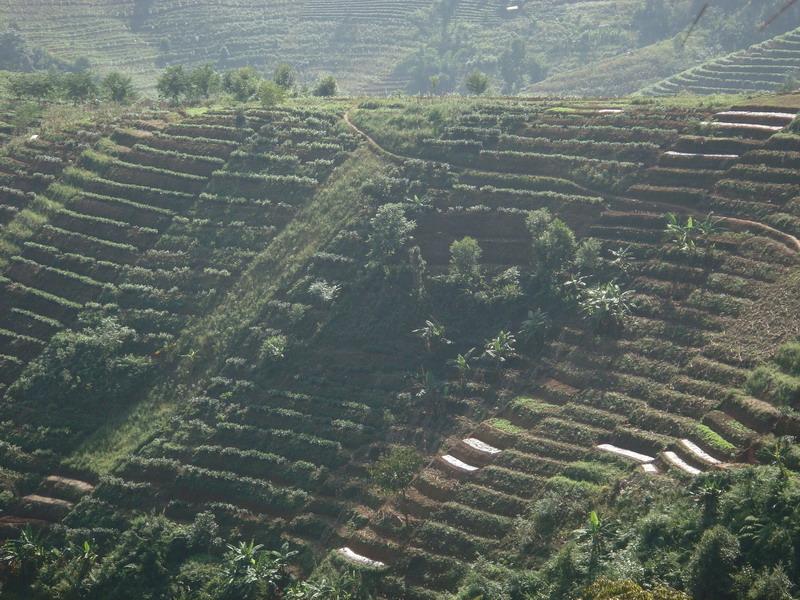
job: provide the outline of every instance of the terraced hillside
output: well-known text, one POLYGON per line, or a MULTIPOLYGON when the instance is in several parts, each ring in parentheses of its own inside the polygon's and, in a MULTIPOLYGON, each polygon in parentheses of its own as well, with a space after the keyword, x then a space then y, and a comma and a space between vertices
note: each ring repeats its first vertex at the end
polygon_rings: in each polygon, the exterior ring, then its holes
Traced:
POLYGON ((684 92, 696 94, 726 94, 748 92, 789 90, 797 88, 797 79, 800 72, 800 30, 795 29, 769 40, 716 59, 672 76, 645 88, 643 94, 661 96, 684 92))
MULTIPOLYGON (((571 73, 596 63, 613 75, 614 85, 602 89, 603 95, 629 93, 648 83, 691 66, 724 48, 736 49, 796 27, 798 12, 790 10, 765 33, 750 27, 750 21, 776 12, 782 4, 779 0, 769 0, 754 8, 751 2, 736 0, 723 8, 711 7, 690 50, 677 52, 672 41, 688 27, 695 7, 689 0, 679 2, 661 15, 650 15, 651 5, 641 0, 612 4, 587 0, 543 0, 513 3, 497 0, 377 2, 309 0, 272 2, 205 0, 188 3, 171 0, 98 0, 84 3, 40 0, 24 3, 8 0, 0 2, 0 19, 17 28, 27 44, 68 62, 86 58, 102 74, 116 69, 132 74, 139 88, 152 94, 159 70, 169 65, 210 63, 223 70, 249 64, 270 74, 279 63, 290 63, 306 84, 329 72, 335 75, 346 93, 384 95, 398 91, 431 93, 429 77, 439 76, 438 92, 461 91, 463 79, 473 67, 489 73, 498 89, 515 92, 552 75, 538 92, 592 95, 571 73), (525 42, 513 54, 509 54, 515 42, 525 42), (656 62, 660 69, 646 68, 656 62)), ((595 80, 595 94, 603 82, 595 80)))
MULTIPOLYGON (((733 181, 759 156, 773 156, 768 148, 792 136, 782 131, 795 114, 753 106, 714 114, 655 114, 633 108, 527 109, 515 112, 467 114, 437 140, 423 141, 424 152, 464 169, 449 202, 481 207, 468 228, 462 210, 443 202, 434 226, 438 240, 424 254, 432 264, 445 261, 451 226, 480 240, 487 262, 508 264, 525 252, 525 227, 503 226, 506 239, 498 240, 487 219, 494 211, 545 206, 558 211, 575 229, 600 242, 606 257, 622 247, 631 260, 623 275, 637 295, 634 316, 621 333, 607 339, 575 323, 566 326, 548 348, 521 395, 503 406, 488 420, 461 423, 463 433, 444 446, 436 460, 415 480, 411 493, 394 510, 414 514, 413 535, 398 531, 381 513, 346 541, 345 556, 370 568, 386 567, 401 579, 387 576, 386 598, 411 583, 408 597, 433 597, 456 586, 478 557, 509 561, 516 518, 542 490, 594 485, 641 464, 643 476, 690 477, 739 459, 760 433, 797 433, 800 422, 741 389, 757 359, 731 344, 731 330, 755 331, 748 322, 758 313, 762 333, 775 330, 775 321, 766 326, 769 298, 782 295, 782 281, 796 266, 798 244, 778 217, 771 220, 780 231, 722 218, 731 228, 709 239, 703 256, 688 257, 659 243, 665 224, 664 211, 693 214, 709 209, 743 218, 765 216, 764 209, 751 213, 733 199, 724 201, 722 189, 750 186, 733 181), (628 189, 600 200, 581 187, 575 194, 576 181, 587 186, 604 182, 610 190, 628 189), (587 161, 593 166, 591 183, 577 165, 587 161), (566 180, 572 180, 573 194, 563 197, 566 180), (496 254, 498 245, 508 249, 505 261, 496 254)), ((748 341, 762 351, 797 333, 794 324, 774 338, 748 341)))
MULTIPOLYGON (((544 498, 559 498, 565 506, 613 497, 647 512, 627 491, 648 489, 647 496, 688 493, 709 481, 731 481, 763 458, 776 436, 800 434, 792 352, 777 348, 798 338, 796 205, 800 184, 793 175, 796 99, 777 97, 762 105, 682 108, 638 101, 386 101, 148 116, 90 140, 92 145, 36 192, 50 201, 39 225, 16 238, 17 251, 3 268, 3 401, 0 535, 14 537, 28 524, 67 542, 92 538, 103 566, 152 513, 181 528, 214 521, 220 536, 298 551, 290 560, 297 577, 352 570, 371 586, 370 597, 424 599, 469 592, 483 577, 497 587, 545 564, 572 542, 541 532, 521 543, 525 523, 537 521, 544 498), (47 370, 87 337, 113 337, 116 324, 126 331, 112 357, 141 366, 145 376, 121 374, 115 399, 48 389, 47 370), (410 486, 388 495, 375 484, 375 461, 396 446, 414 447, 421 459, 410 486), (616 286, 625 311, 590 313, 586 300, 600 293, 610 303, 616 286), (468 268, 461 252, 477 247, 480 258, 468 268), (550 254, 562 242, 567 256, 550 254)), ((85 585, 112 598, 122 584, 97 576, 85 585)), ((204 562, 225 559, 208 541, 204 562)), ((586 513, 555 518, 577 528, 586 513)))

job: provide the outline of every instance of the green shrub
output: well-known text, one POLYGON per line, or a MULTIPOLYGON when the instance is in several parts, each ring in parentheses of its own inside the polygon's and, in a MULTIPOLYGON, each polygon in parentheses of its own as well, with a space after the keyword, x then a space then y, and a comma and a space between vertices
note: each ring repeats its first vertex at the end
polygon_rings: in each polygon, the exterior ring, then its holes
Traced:
POLYGON ((313 95, 320 97, 331 97, 337 95, 338 85, 336 80, 333 76, 329 75, 320 79, 313 90, 313 95))
POLYGON ((482 251, 477 241, 471 237, 464 237, 463 239, 454 241, 450 247, 450 259, 448 279, 455 284, 471 290, 475 289, 482 282, 482 272, 480 262, 482 251))
POLYGON ((779 349, 775 357, 775 361, 783 371, 791 375, 800 377, 800 342, 793 342, 782 345, 779 349))
POLYGON ((795 377, 778 371, 774 366, 764 365, 753 370, 746 382, 746 388, 752 395, 767 399, 781 406, 790 406, 800 401, 800 378, 795 377))
POLYGON ((56 334, 42 355, 30 364, 8 392, 16 399, 38 409, 46 421, 59 415, 59 422, 64 416, 64 410, 75 416, 74 426, 81 428, 106 417, 104 413, 124 404, 150 370, 151 362, 149 358, 129 353, 128 349, 135 340, 135 331, 121 325, 110 316, 80 331, 63 331, 56 334))
POLYGON ((736 564, 740 557, 740 549, 738 539, 723 526, 719 525, 706 530, 694 550, 687 567, 687 584, 695 600, 722 600, 733 598, 733 575, 736 564))

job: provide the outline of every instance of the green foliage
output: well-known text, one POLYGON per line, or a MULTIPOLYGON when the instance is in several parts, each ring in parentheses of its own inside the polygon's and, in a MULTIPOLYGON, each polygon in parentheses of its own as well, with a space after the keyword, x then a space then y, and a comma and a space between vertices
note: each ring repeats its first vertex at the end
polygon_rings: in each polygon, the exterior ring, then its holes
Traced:
POLYGON ((577 249, 577 245, 574 234, 563 221, 555 217, 546 209, 538 209, 529 213, 526 219, 526 225, 531 236, 533 267, 536 273, 544 279, 551 279, 557 274, 568 269, 572 264, 577 249))
POLYGON ((781 406, 791 406, 800 402, 800 377, 791 376, 780 371, 772 365, 762 365, 751 372, 745 384, 747 389, 752 395, 769 400, 781 406))
POLYGON ((619 325, 631 311, 634 306, 632 290, 623 290, 615 281, 587 287, 582 291, 579 301, 579 307, 581 312, 593 325, 598 331, 607 331, 619 325))
MULTIPOLYGON (((512 41, 510 47, 504 50, 499 59, 499 70, 504 83, 502 92, 505 94, 512 94, 517 92, 525 80, 525 71, 527 55, 527 47, 524 39, 516 37, 512 41)), ((533 70, 532 79, 538 79, 540 75, 533 70)))
POLYGON ((448 280, 453 283, 469 290, 475 290, 482 282, 482 272, 480 262, 482 251, 477 241, 471 237, 464 237, 463 239, 454 241, 450 247, 450 258, 448 280))
POLYGON ((222 81, 220 75, 216 72, 211 64, 205 64, 193 68, 187 75, 188 81, 191 88, 190 96, 202 99, 207 99, 214 95, 221 89, 222 81))
POLYGON ((19 99, 24 98, 32 98, 40 101, 49 98, 54 94, 59 83, 57 75, 51 72, 36 72, 32 73, 21 73, 13 75, 9 80, 8 87, 10 94, 14 97, 19 99))
POLYGON ((601 257, 601 244, 599 240, 592 238, 581 240, 576 249, 574 262, 578 273, 588 276, 597 275, 601 272, 603 263, 601 257))
POLYGON ((583 598, 587 600, 690 600, 688 595, 664 585, 658 585, 653 589, 647 589, 632 580, 611 580, 604 577, 599 579, 588 587, 583 598))
POLYGON ((483 357, 487 359, 497 367, 499 367, 510 360, 518 356, 516 349, 516 338, 510 331, 502 330, 493 338, 486 340, 484 346, 483 357))
POLYGON ((24 584, 30 582, 47 559, 48 552, 40 535, 30 528, 24 528, 18 539, 7 540, 0 551, 0 562, 4 564, 14 578, 24 584))
POLYGON ((464 84, 465 88, 470 94, 478 96, 484 94, 487 90, 489 86, 489 79, 485 74, 477 70, 473 70, 466 78, 464 84))
POLYGON ((424 343, 427 352, 432 352, 435 347, 447 345, 453 343, 445 337, 446 329, 442 324, 432 319, 428 319, 423 327, 416 329, 412 333, 421 339, 424 343))
POLYGON ((91 98, 95 98, 98 93, 98 88, 93 75, 88 71, 77 71, 79 72, 66 73, 62 78, 61 83, 65 91, 66 98, 76 103, 84 102, 91 98))
POLYGON ((370 221, 370 233, 368 239, 370 258, 379 264, 386 265, 394 258, 405 245, 416 226, 416 222, 405 217, 405 206, 400 203, 387 203, 378 208, 375 215, 370 221))
POLYGON ((699 253, 698 243, 702 242, 702 248, 709 249, 713 247, 711 240, 712 236, 717 235, 721 230, 718 219, 716 219, 710 214, 702 220, 697 220, 689 215, 684 223, 675 213, 668 213, 665 232, 668 240, 675 245, 683 254, 692 255, 699 253))
POLYGON ((228 544, 223 567, 225 586, 222 596, 231 600, 251 600, 278 597, 291 581, 291 577, 288 571, 289 562, 298 552, 289 550, 288 542, 284 544, 280 551, 266 550, 262 544, 243 541, 235 545, 228 544))
POLYGON ((286 89, 277 83, 272 81, 264 81, 259 85, 258 93, 259 101, 264 108, 269 108, 281 103, 285 99, 286 93, 286 89))
MULTIPOLYGON (((368 468, 371 482, 386 494, 400 494, 404 499, 409 485, 410 485, 423 463, 424 459, 415 448, 404 446, 393 446, 380 458, 368 468)), ((406 524, 408 524, 409 516, 406 512, 406 524)))
POLYGON ((526 346, 535 348, 541 346, 544 342, 553 325, 552 321, 548 314, 540 308, 528 311, 526 318, 523 320, 521 328, 518 335, 520 339, 526 346))
POLYGON ((774 360, 784 372, 790 375, 800 377, 800 342, 792 342, 782 345, 779 349, 774 360))
POLYGON ((227 71, 224 75, 222 81, 222 86, 224 91, 232 95, 234 99, 240 102, 247 102, 259 93, 262 77, 254 68, 249 66, 227 71))
POLYGON ((281 63, 276 68, 273 75, 273 81, 282 88, 287 91, 292 90, 296 84, 296 74, 293 68, 288 63, 281 63))
POLYGON ((180 100, 189 96, 191 92, 191 83, 188 75, 181 65, 167 67, 158 79, 156 86, 159 96, 177 104, 180 100))
POLYGON ((10 389, 9 393, 15 400, 47 412, 51 406, 57 406, 62 413, 68 406, 67 413, 86 417, 76 417, 76 424, 82 419, 89 421, 105 418, 101 413, 124 405, 151 368, 151 359, 130 352, 130 348, 135 339, 135 331, 121 325, 112 317, 105 317, 95 324, 78 331, 65 330, 56 334, 40 357, 34 360, 10 389))
POLYGON ((459 375, 459 381, 461 389, 465 389, 469 374, 472 368, 471 365, 476 348, 472 348, 465 353, 457 355, 455 358, 447 362, 456 369, 459 375))
POLYGON ((754 573, 752 567, 746 567, 735 576, 738 588, 737 595, 745 600, 793 600, 792 591, 794 586, 788 576, 783 565, 779 565, 771 569, 765 567, 760 573, 754 573))
POLYGON ((336 95, 338 90, 338 84, 336 80, 331 74, 320 79, 315 86, 312 92, 314 96, 321 97, 332 97, 336 95))
POLYGON ((267 337, 262 344, 259 353, 259 357, 263 360, 273 361, 273 362, 282 360, 285 356, 289 344, 288 337, 283 334, 275 334, 267 337))
POLYGON ((733 597, 733 573, 740 556, 740 548, 739 543, 735 536, 722 526, 715 526, 705 532, 695 548, 687 566, 688 574, 687 584, 693 598, 697 600, 722 600, 733 597))
POLYGON ((307 581, 300 582, 288 590, 286 596, 287 600, 370 600, 374 597, 370 592, 370 587, 366 581, 363 571, 359 572, 351 569, 345 569, 341 571, 335 571, 330 573, 324 572, 307 581))
POLYGON ((131 77, 119 72, 115 71, 108 74, 101 83, 101 87, 106 97, 112 101, 122 104, 127 104, 134 100, 136 96, 131 77))

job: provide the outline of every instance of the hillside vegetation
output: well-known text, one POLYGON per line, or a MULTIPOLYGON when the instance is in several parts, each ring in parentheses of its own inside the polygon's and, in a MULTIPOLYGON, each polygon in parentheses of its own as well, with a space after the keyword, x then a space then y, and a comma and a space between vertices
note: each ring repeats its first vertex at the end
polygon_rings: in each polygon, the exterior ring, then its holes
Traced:
POLYGON ((91 64, 102 74, 118 69, 133 76, 139 88, 152 93, 159 70, 172 65, 195 66, 208 63, 221 70, 249 65, 270 74, 281 62, 295 67, 307 85, 326 74, 334 74, 346 92, 385 95, 395 92, 443 93, 462 90, 465 76, 476 69, 490 75, 495 90, 507 94, 525 89, 538 94, 624 95, 718 56, 743 49, 799 26, 800 14, 795 6, 762 31, 757 27, 784 6, 783 0, 729 0, 712 3, 687 41, 688 29, 704 3, 697 0, 627 0, 619 2, 598 2, 594 0, 418 0, 398 2, 303 0, 240 1, 205 0, 189 3, 172 0, 94 0, 83 2, 3 0, 0 5, 2 68, 24 69, 91 64), (587 65, 597 65, 589 75, 587 65))
POLYGON ((800 240, 798 96, 789 95, 698 103, 686 98, 579 101, 504 99, 290 99, 275 106, 82 108, 56 104, 15 128, 15 103, 5 117, 0 163, 0 517, 0 591, 8 598, 361 598, 412 599, 793 598, 800 580, 799 455, 793 437, 800 433, 800 240))

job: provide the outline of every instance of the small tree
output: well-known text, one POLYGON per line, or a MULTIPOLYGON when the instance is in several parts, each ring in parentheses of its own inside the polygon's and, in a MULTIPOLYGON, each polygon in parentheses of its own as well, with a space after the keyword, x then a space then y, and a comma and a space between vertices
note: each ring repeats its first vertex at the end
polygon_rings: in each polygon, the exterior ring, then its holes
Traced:
POLYGON ((788 467, 789 460, 796 441, 793 436, 780 436, 773 443, 767 446, 765 452, 771 465, 777 467, 779 471, 780 480, 785 482, 789 479, 790 471, 788 467))
POLYGON ((414 448, 403 446, 394 446, 368 469, 372 482, 380 489, 388 494, 400 494, 402 501, 402 507, 406 528, 409 524, 410 518, 407 508, 407 489, 416 475, 423 463, 423 458, 414 448))
POLYGON ((285 90, 290 90, 294 88, 296 84, 296 75, 293 68, 288 63, 282 63, 277 66, 273 75, 273 82, 285 90))
POLYGON ((336 80, 332 75, 328 75, 319 80, 313 91, 313 95, 319 97, 331 97, 337 95, 338 85, 336 80))
POLYGON ((479 286, 482 280, 482 275, 480 261, 482 254, 482 250, 478 242, 474 238, 467 236, 460 240, 454 241, 450 247, 450 258, 448 279, 452 282, 468 289, 474 289, 479 286))
POLYGON ((382 205, 378 210, 370 222, 371 230, 368 239, 370 258, 384 265, 403 248, 416 225, 414 221, 405 217, 405 207, 399 203, 390 203, 382 205))
POLYGON ((441 83, 441 79, 439 75, 431 75, 428 80, 429 84, 430 95, 436 95, 439 89, 441 83))
POLYGON ((234 97, 234 99, 240 102, 247 102, 258 93, 262 77, 253 67, 248 66, 236 69, 226 72, 223 78, 223 89, 234 97))
POLYGON ((286 93, 286 89, 272 81, 263 81, 259 87, 258 96, 262 106, 265 108, 270 108, 280 103, 285 99, 286 93))
POLYGON ((157 82, 156 87, 160 97, 167 99, 174 104, 178 104, 181 99, 186 97, 190 94, 192 87, 189 77, 184 69, 181 65, 169 67, 162 73, 157 82))
POLYGON ((526 219, 526 225, 531 236, 531 245, 534 270, 540 277, 552 279, 556 275, 570 267, 575 257, 577 246, 574 234, 568 226, 561 220, 555 217, 546 209, 539 209, 531 212, 526 219))
POLYGON ((706 526, 712 524, 716 517, 719 502, 723 494, 724 490, 717 478, 712 475, 704 478, 690 493, 695 502, 702 507, 703 522, 706 526))
POLYGON ((501 55, 499 60, 500 72, 502 78, 504 82, 503 93, 510 94, 516 92, 522 83, 524 71, 526 63, 526 45, 524 39, 520 38, 515 38, 512 42, 510 47, 505 50, 501 55))
POLYGON ((193 69, 188 75, 192 96, 196 98, 206 99, 219 92, 221 85, 221 77, 215 70, 211 64, 204 64, 193 69))
POLYGON ((129 103, 135 99, 135 92, 131 77, 115 71, 108 74, 103 80, 101 86, 105 96, 112 101, 117 103, 124 104, 129 103))
POLYGON ((784 565, 780 564, 772 569, 765 567, 760 573, 753 573, 753 569, 745 567, 736 577, 742 588, 747 588, 746 595, 740 596, 750 600, 793 600, 792 591, 793 587, 792 581, 787 575, 784 565))
POLYGON ((599 240, 593 238, 589 238, 582 241, 577 247, 575 255, 575 267, 579 273, 589 276, 598 274, 602 270, 601 245, 599 240))
POLYGON ((136 348, 137 334, 135 330, 121 325, 112 317, 104 317, 98 323, 78 331, 62 330, 53 337, 43 353, 34 360, 8 391, 17 400, 41 408, 41 418, 55 418, 49 407, 56 406, 70 406, 72 410, 83 413, 80 422, 74 425, 88 426, 104 417, 103 411, 118 409, 140 385, 151 369, 151 359, 130 352, 136 348))
POLYGON ((485 74, 477 70, 473 70, 467 77, 465 81, 465 86, 468 92, 473 95, 482 95, 487 91, 489 84, 489 79, 485 74))
POLYGON ((25 73, 15 74, 9 78, 9 92, 16 98, 30 98, 40 101, 44 100, 53 95, 57 84, 57 76, 53 73, 37 72, 35 73, 25 73))
POLYGON ((79 71, 81 72, 67 73, 62 77, 62 83, 66 97, 76 103, 84 102, 90 98, 96 97, 98 93, 98 89, 93 76, 89 71, 79 71))

